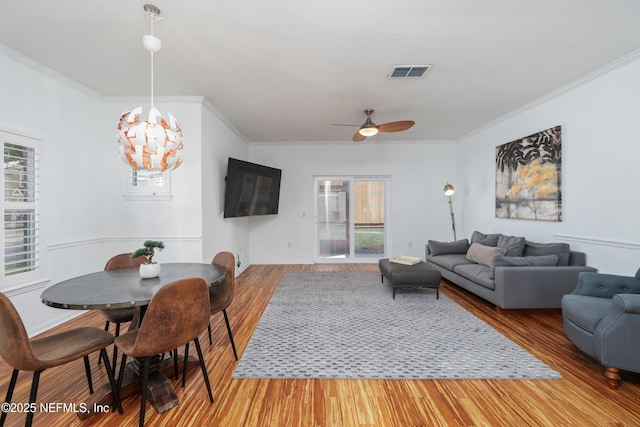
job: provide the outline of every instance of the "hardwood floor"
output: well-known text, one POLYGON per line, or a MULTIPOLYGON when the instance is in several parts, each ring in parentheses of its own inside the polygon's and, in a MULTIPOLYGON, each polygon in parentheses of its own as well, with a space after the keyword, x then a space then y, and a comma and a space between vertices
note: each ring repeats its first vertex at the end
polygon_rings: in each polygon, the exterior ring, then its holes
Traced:
MULTIPOLYGON (((231 374, 236 364, 221 314, 212 317, 214 343, 210 347, 205 330, 201 337, 215 400, 214 404, 209 403, 205 386, 198 369, 191 371, 183 390, 179 380, 173 381, 181 403, 164 414, 158 414, 148 406, 145 426, 227 426, 231 427, 276 426, 601 426, 640 426, 640 375, 624 373, 620 388, 616 391, 608 389, 600 366, 577 350, 564 335, 560 312, 520 313, 498 314, 491 305, 443 281, 441 292, 453 299, 559 372, 564 379, 519 381, 499 380, 437 380, 413 381, 391 380, 300 380, 232 379, 231 374)), ((350 270, 377 270, 377 265, 268 265, 250 266, 236 279, 236 296, 228 311, 239 355, 243 352, 282 274, 287 271, 350 270)), ((45 371, 41 377, 37 402, 51 404, 69 404, 82 402, 89 396, 82 361, 45 371)), ((124 399, 124 416, 113 413, 97 415, 83 422, 63 407, 57 407, 57 412, 36 412, 34 419, 35 426, 108 426, 137 425, 139 413, 139 397, 124 399)), ((103 318, 96 313, 88 313, 55 329, 57 331, 82 325, 103 326, 103 318)), ((27 403, 31 374, 21 373, 12 402, 27 403)), ((4 398, 10 377, 11 369, 2 361, 0 367, 0 397, 4 398)), ((95 355, 91 358, 95 384, 106 383, 106 376, 95 355)), ((24 425, 25 414, 8 415, 7 426, 24 425)))

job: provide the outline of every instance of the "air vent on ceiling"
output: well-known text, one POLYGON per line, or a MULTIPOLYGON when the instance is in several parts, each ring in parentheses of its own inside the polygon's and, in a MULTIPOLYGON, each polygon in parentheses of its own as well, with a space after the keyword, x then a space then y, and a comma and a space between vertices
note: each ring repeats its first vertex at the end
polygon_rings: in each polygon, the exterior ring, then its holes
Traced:
POLYGON ((392 72, 388 76, 388 78, 419 78, 423 77, 426 72, 433 66, 431 65, 404 65, 400 66, 395 66, 392 72))

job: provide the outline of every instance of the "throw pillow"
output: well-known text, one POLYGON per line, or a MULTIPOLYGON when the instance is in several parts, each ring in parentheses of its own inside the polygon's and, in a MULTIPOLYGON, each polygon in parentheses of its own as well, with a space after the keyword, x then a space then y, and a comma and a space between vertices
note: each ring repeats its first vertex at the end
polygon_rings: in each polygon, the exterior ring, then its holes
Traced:
POLYGON ((493 266, 489 274, 490 279, 495 279, 495 267, 500 266, 557 266, 559 259, 557 255, 553 254, 551 255, 533 256, 517 257, 513 257, 501 255, 496 256, 493 260, 493 266))
POLYGON ((501 247, 507 249, 505 256, 516 257, 522 256, 524 250, 525 242, 525 238, 523 237, 507 236, 500 234, 497 243, 497 247, 501 247))
POLYGON ((505 248, 492 247, 483 245, 479 243, 472 243, 466 255, 467 259, 478 264, 482 264, 489 267, 493 267, 493 260, 496 255, 503 255, 507 252, 505 248))
POLYGON ((479 243, 483 245, 488 246, 494 247, 497 245, 499 234, 486 234, 476 231, 474 231, 471 237, 471 244, 475 243, 479 243))
POLYGON ((568 243, 537 243, 526 241, 523 253, 523 256, 534 256, 549 255, 553 254, 557 255, 559 260, 558 263, 559 266, 565 266, 569 265, 570 248, 568 243))
POLYGON ((469 248, 469 243, 468 239, 464 239, 451 242, 442 242, 429 240, 428 245, 430 253, 433 256, 445 254, 466 254, 469 248))

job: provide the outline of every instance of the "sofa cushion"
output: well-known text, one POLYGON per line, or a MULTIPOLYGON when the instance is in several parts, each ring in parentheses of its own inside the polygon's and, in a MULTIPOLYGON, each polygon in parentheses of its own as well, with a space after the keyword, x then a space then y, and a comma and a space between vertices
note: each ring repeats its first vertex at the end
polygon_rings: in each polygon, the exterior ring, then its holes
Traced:
POLYGON ((442 267, 448 270, 453 271, 454 267, 458 265, 469 264, 473 264, 473 262, 466 259, 466 254, 445 254, 443 255, 433 256, 431 255, 427 256, 427 261, 442 267))
POLYGON ((486 246, 490 246, 494 247, 497 245, 499 234, 485 234, 477 231, 473 231, 471 238, 471 244, 478 243, 482 244, 486 246))
POLYGON ((597 326, 600 322, 609 312, 612 300, 608 298, 604 298, 581 295, 567 294, 562 299, 562 313, 563 317, 569 320, 583 329, 593 334, 597 326))
POLYGON ((429 249, 431 255, 435 256, 445 254, 465 254, 468 250, 470 245, 468 239, 464 239, 451 242, 442 242, 430 240, 428 242, 429 249))
POLYGON ((523 256, 534 256, 549 255, 553 254, 557 255, 559 260, 558 263, 559 266, 565 266, 569 265, 570 248, 568 243, 537 243, 526 241, 523 253, 523 256))
POLYGON ((493 260, 496 255, 503 255, 506 253, 506 249, 502 248, 487 246, 483 245, 479 243, 472 243, 466 255, 467 259, 476 263, 491 267, 493 266, 493 260))
POLYGON ((465 264, 454 267, 454 273, 472 281, 477 284, 492 290, 495 288, 495 284, 494 280, 489 278, 490 270, 488 266, 481 264, 465 264))
POLYGON ((525 242, 525 237, 507 236, 501 234, 498 236, 497 247, 506 248, 507 250, 505 256, 514 257, 518 257, 522 256, 524 250, 525 242))
POLYGON ((558 256, 554 254, 552 255, 535 256, 523 257, 519 256, 515 257, 500 255, 495 256, 493 260, 493 266, 491 269, 489 277, 494 280, 495 276, 495 267, 502 266, 556 266, 558 263, 558 256))

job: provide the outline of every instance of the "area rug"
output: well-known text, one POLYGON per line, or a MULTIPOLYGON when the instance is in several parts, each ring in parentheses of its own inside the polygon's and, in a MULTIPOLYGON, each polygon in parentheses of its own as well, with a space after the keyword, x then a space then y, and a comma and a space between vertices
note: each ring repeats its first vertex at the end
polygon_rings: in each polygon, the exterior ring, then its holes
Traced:
POLYGON ((434 289, 400 290, 393 300, 391 286, 382 283, 378 272, 321 272, 305 273, 289 272, 283 276, 233 374, 233 378, 309 378, 342 379, 561 379, 559 374, 484 322, 441 293, 438 300, 434 289))

